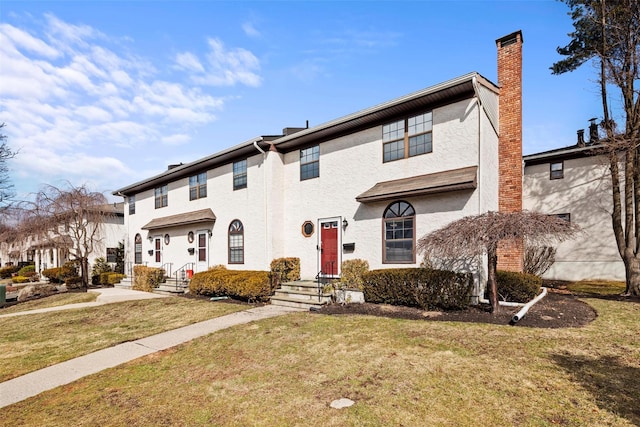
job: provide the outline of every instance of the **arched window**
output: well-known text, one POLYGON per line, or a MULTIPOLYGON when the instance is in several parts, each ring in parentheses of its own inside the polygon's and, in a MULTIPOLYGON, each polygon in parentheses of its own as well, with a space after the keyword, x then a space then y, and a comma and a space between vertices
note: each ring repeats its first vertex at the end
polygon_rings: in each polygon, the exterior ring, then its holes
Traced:
POLYGON ((229 264, 244 264, 244 231, 242 222, 238 220, 231 221, 229 228, 228 238, 229 244, 229 264))
POLYGON ((135 258, 134 260, 135 264, 142 264, 142 238, 140 234, 136 234, 135 239, 135 244, 134 248, 135 258))
POLYGON ((402 201, 391 203, 386 209, 383 216, 384 239, 383 252, 383 263, 415 263, 415 210, 409 203, 402 201))

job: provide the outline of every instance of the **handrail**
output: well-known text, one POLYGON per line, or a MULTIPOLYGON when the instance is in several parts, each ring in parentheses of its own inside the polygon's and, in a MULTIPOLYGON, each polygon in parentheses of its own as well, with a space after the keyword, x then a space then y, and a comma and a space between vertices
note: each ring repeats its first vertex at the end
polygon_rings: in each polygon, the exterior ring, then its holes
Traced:
POLYGON ((174 274, 175 278, 176 290, 178 290, 178 283, 181 282, 181 287, 187 287, 188 281, 192 278, 186 277, 189 270, 193 272, 195 266, 195 262, 190 262, 185 264, 176 270, 174 274), (180 280, 178 277, 180 274, 180 280))
POLYGON ((173 263, 170 262, 162 264, 161 269, 163 269, 165 272, 165 277, 169 277, 172 276, 171 268, 173 263), (168 269, 164 267, 168 265, 168 269))

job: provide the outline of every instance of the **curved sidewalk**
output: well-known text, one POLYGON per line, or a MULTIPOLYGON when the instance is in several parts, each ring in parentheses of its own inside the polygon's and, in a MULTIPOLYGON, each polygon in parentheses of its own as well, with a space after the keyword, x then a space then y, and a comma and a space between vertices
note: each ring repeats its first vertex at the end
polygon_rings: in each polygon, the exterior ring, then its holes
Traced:
MULTIPOLYGON (((299 309, 270 305, 257 307, 186 326, 180 328, 121 344, 79 357, 0 383, 0 408, 16 403, 50 389, 73 382, 78 379, 156 352, 167 349, 200 337, 234 326, 303 310, 299 309)), ((78 304, 63 307, 72 308, 78 304)), ((105 303, 88 303, 98 305, 105 303)))

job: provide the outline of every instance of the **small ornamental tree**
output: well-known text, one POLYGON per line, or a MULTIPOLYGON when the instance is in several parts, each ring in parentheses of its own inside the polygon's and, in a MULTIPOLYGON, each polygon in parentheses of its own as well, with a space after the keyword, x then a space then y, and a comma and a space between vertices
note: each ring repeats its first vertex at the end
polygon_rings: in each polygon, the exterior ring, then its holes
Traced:
POLYGON ((487 255, 487 284, 492 311, 495 314, 499 308, 496 276, 498 256, 497 251, 499 242, 511 240, 526 240, 528 244, 546 245, 571 238, 579 231, 577 226, 563 219, 557 217, 534 212, 520 211, 516 212, 489 212, 478 215, 465 217, 426 235, 419 240, 417 249, 425 254, 425 259, 432 260, 452 260, 487 255))

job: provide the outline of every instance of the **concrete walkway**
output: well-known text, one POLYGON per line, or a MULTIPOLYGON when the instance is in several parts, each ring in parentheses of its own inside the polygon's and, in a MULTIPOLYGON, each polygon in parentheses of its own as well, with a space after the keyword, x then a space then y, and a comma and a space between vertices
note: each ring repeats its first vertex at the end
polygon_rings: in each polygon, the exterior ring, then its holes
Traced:
POLYGON ((88 292, 98 294, 95 302, 90 302, 71 304, 24 311, 0 315, 0 318, 27 315, 31 314, 65 310, 88 307, 93 307, 105 304, 124 301, 167 297, 167 295, 158 294, 127 289, 113 288, 98 288, 94 289, 89 289, 88 292))
MULTIPOLYGON (((124 343, 64 362, 0 383, 0 408, 16 403, 50 389, 73 382, 78 379, 156 352, 167 349, 200 337, 234 326, 298 311, 299 309, 278 306, 269 305, 238 312, 201 322, 133 341, 124 343)), ((127 295, 134 299, 143 299, 136 291, 124 290, 117 290, 122 292, 114 292, 110 295, 105 295, 106 301, 111 302, 124 301, 127 295)), ((74 304, 55 308, 64 309, 75 308, 82 304, 74 304)), ((164 297, 160 295, 148 294, 147 298, 164 297)), ((82 303, 97 305, 107 303, 103 302, 89 303, 82 303)), ((34 309, 31 313, 38 311, 34 309)))

